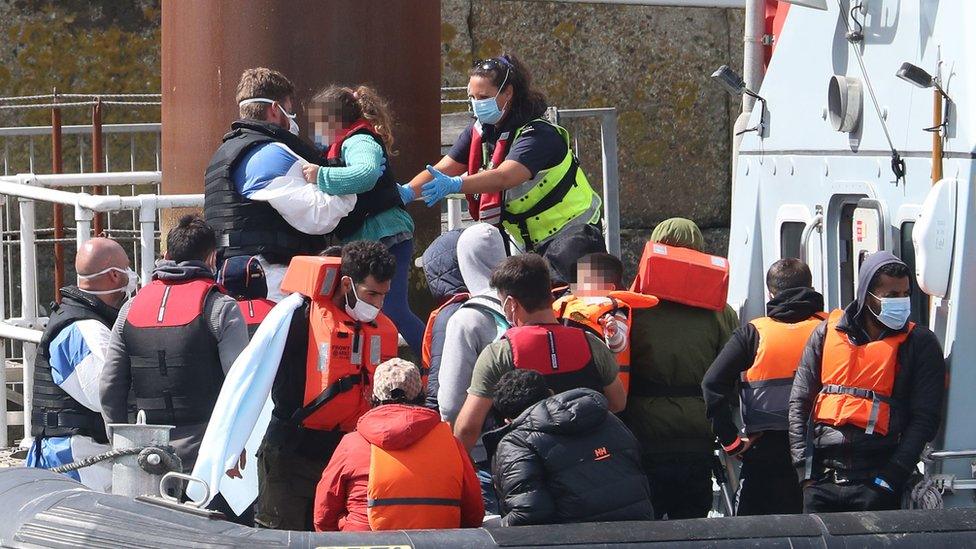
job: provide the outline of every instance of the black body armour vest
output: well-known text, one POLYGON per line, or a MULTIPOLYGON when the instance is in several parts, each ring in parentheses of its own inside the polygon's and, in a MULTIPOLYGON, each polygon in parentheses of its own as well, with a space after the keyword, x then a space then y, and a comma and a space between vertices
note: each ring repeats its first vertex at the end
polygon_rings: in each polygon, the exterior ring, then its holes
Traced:
POLYGON ((237 192, 231 176, 241 158, 256 145, 272 142, 281 142, 309 163, 322 163, 319 152, 296 136, 273 124, 250 119, 234 121, 229 132, 223 138, 223 143, 214 154, 206 171, 204 218, 216 231, 221 262, 224 258, 242 255, 263 255, 270 263, 287 264, 295 255, 314 255, 326 246, 324 236, 306 234, 294 228, 269 203, 249 200, 237 192))
POLYGON ((119 311, 108 306, 94 296, 85 293, 72 285, 61 289, 62 302, 52 313, 38 347, 34 370, 33 403, 30 413, 32 420, 31 437, 54 437, 78 435, 88 436, 100 443, 108 443, 104 422, 100 413, 91 410, 75 400, 54 381, 50 361, 50 343, 65 329, 74 323, 83 320, 96 320, 111 330, 119 311))

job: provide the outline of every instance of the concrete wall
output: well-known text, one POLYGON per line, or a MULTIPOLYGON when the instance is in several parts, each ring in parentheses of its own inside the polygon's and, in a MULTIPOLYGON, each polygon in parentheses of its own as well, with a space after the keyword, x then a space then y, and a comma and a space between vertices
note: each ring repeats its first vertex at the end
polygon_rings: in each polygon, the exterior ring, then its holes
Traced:
MULTIPOLYGON (((517 54, 532 70, 536 85, 546 94, 551 105, 566 108, 614 106, 619 110, 619 153, 621 184, 621 221, 625 264, 633 267, 653 226, 670 216, 693 218, 704 230, 711 252, 726 254, 729 226, 731 127, 741 105, 709 80, 709 76, 720 64, 742 67, 743 14, 741 10, 583 4, 516 0, 442 0, 443 85, 464 86, 473 60, 509 52, 517 54)), ((600 186, 599 126, 595 123, 574 123, 568 126, 578 140, 581 162, 595 188, 600 186)))

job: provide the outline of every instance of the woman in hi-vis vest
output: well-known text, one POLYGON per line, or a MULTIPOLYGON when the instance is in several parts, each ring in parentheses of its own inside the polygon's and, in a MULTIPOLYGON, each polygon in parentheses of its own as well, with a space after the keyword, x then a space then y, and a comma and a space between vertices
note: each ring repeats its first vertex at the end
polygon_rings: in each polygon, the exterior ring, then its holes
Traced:
POLYGON ((518 249, 542 254, 556 235, 581 232, 601 241, 601 199, 591 188, 570 146, 570 135, 565 129, 544 119, 547 107, 545 97, 532 86, 530 73, 513 54, 477 61, 471 70, 467 89, 475 119, 459 136, 448 155, 400 187, 404 203, 420 197, 431 207, 450 194, 463 193, 467 195, 469 211, 474 219, 503 227, 509 239, 518 249))

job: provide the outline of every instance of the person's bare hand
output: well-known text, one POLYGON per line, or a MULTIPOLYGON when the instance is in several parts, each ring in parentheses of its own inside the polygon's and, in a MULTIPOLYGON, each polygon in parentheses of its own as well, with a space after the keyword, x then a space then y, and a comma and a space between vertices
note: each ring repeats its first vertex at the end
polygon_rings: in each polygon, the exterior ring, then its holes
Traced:
POLYGON ((320 166, 313 164, 309 163, 303 165, 302 170, 305 178, 307 182, 312 183, 316 183, 320 166))
POLYGON ((226 475, 231 478, 243 478, 241 472, 245 468, 246 462, 246 449, 240 453, 238 464, 233 468, 226 471, 226 475))

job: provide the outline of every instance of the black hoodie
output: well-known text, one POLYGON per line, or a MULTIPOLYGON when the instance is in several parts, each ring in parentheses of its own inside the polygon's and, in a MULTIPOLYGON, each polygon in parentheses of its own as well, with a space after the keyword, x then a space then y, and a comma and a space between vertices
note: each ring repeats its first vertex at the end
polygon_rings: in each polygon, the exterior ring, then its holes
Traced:
MULTIPOLYGON (((809 439, 809 421, 815 400, 822 387, 821 374, 823 350, 827 324, 823 322, 811 335, 796 374, 790 399, 789 432, 792 460, 801 480, 818 477, 827 467, 853 479, 867 479, 874 476, 880 476, 899 491, 916 466, 925 444, 934 438, 940 425, 946 380, 946 368, 942 349, 934 333, 917 324, 897 350, 898 369, 894 384, 888 433, 867 435, 862 428, 847 425, 837 428, 817 422, 809 439), (810 471, 806 468, 808 454, 812 457, 810 471)), ((871 314, 864 305, 869 284, 880 267, 901 261, 887 251, 869 255, 860 269, 857 299, 846 307, 835 329, 845 333, 854 345, 863 345, 871 341, 863 326, 863 315, 871 314)), ((899 330, 883 330, 880 339, 905 331, 904 327, 899 330)))
MULTIPOLYGON (((728 447, 736 441, 739 431, 733 420, 733 404, 738 401, 736 387, 741 374, 752 366, 755 360, 759 342, 759 335, 754 325, 749 322, 736 330, 708 369, 702 381, 702 390, 706 405, 706 413, 712 424, 712 428, 722 445, 728 447)), ((767 303, 767 316, 779 322, 794 323, 806 320, 824 309, 823 296, 811 287, 785 289, 767 303)))
POLYGON ((650 520, 654 517, 647 480, 640 466, 640 447, 636 439, 619 419, 608 411, 604 395, 588 389, 574 389, 549 398, 528 409, 509 425, 509 430, 499 444, 493 460, 493 477, 498 492, 503 526, 517 525, 640 520, 650 520))

